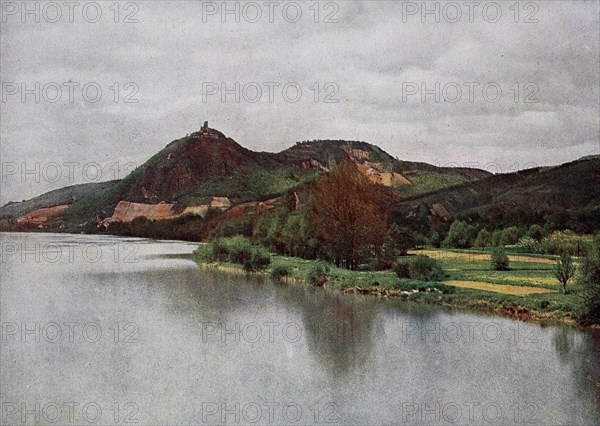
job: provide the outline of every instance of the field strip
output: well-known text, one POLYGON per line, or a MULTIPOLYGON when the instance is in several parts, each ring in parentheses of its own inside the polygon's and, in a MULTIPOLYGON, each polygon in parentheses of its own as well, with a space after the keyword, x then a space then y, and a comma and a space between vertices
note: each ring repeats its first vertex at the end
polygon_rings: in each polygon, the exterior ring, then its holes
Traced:
MULTIPOLYGON (((455 252, 447 250, 411 250, 407 253, 414 255, 422 254, 438 260, 449 259, 455 259, 479 261, 490 261, 491 257, 490 254, 484 253, 475 253, 455 252)), ((538 258, 529 256, 515 255, 508 255, 509 261, 512 262, 537 263, 550 264, 556 264, 555 260, 543 258, 538 258)))
POLYGON ((469 281, 451 280, 442 282, 447 285, 458 287, 474 289, 512 295, 544 294, 545 293, 556 293, 559 291, 536 287, 520 286, 498 284, 476 281, 469 281))

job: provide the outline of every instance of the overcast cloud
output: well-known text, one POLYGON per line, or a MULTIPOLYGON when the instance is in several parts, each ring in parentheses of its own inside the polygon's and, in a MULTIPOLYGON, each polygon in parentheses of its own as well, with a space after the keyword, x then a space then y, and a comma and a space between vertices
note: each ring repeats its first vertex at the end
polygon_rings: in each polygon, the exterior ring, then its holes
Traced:
MULTIPOLYGON (((48 6, 45 2, 28 2, 28 8, 39 7, 39 23, 35 15, 22 15, 22 3, 2 2, 1 41, 1 160, 3 165, 1 205, 11 200, 21 200, 70 183, 88 182, 96 177, 95 166, 89 166, 84 174, 83 164, 100 164, 103 181, 120 175, 121 178, 133 164, 141 164, 171 141, 199 129, 203 120, 252 150, 279 151, 302 139, 363 140, 380 146, 397 158, 443 165, 449 163, 478 165, 491 171, 521 168, 527 164, 554 165, 599 152, 599 1, 521 1, 517 17, 513 2, 482 2, 469 14, 469 6, 460 0, 447 7, 447 2, 429 2, 427 8, 439 8, 440 16, 422 15, 422 1, 402 6, 401 1, 319 2, 320 15, 316 24, 313 2, 299 3, 303 14, 294 24, 295 5, 280 1, 274 8, 273 22, 269 22, 269 9, 262 1, 244 8, 240 2, 240 23, 230 14, 224 24, 219 10, 222 2, 121 2, 116 24, 113 2, 97 2, 103 15, 94 23, 96 9, 91 5, 83 16, 82 8, 90 2, 80 1, 69 23, 69 7, 60 1, 48 6), (235 101, 233 93, 223 103, 220 94, 208 95, 202 91, 206 83, 256 83, 264 90, 258 103, 253 84, 235 101), (297 103, 286 101, 281 90, 286 83, 296 83, 303 91, 297 103), (102 89, 102 98, 91 103, 96 91, 90 89, 86 101, 81 87, 94 82, 102 89), (422 83, 430 90, 440 83, 440 100, 429 94, 423 103, 420 92, 422 83), (35 90, 35 83, 40 82, 39 103, 33 93, 22 99, 22 83, 35 90), (21 175, 23 165, 33 170, 39 162, 39 174, 21 175), (267 82, 279 84, 270 103, 267 82), (252 23, 256 11, 255 4, 261 7, 263 16, 258 22, 252 23), (71 103, 66 82, 76 84, 71 103), (63 89, 56 102, 50 102, 58 96, 52 83, 58 83, 63 89), (467 83, 473 83, 473 101, 470 101, 467 83), (502 97, 496 101, 496 88, 502 89, 502 97), (123 22, 128 14, 138 23, 123 22), (56 178, 56 164, 60 165, 61 178, 56 178), (119 83, 119 94, 115 102, 115 83, 119 83), (458 101, 456 87, 461 87, 462 97, 458 101), (496 3, 503 14, 496 19, 496 3), (54 24, 57 9, 63 14, 54 24), (420 91, 412 96, 406 90, 420 91)), ((295 96, 295 89, 289 88, 288 96, 295 96)))

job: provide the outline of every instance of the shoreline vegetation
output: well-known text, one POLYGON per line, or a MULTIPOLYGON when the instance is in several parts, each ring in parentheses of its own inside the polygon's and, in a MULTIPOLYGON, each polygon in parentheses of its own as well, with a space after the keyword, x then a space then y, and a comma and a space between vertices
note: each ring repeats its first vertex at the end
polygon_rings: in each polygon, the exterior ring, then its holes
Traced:
POLYGON ((555 261, 553 256, 542 257, 525 255, 510 255, 510 270, 496 271, 490 267, 491 255, 484 250, 456 250, 428 247, 418 250, 412 250, 397 260, 396 265, 418 261, 426 265, 432 262, 442 275, 422 276, 430 279, 401 278, 403 267, 383 270, 346 269, 322 260, 311 260, 269 253, 264 247, 257 246, 241 236, 213 241, 200 245, 194 253, 194 258, 200 267, 218 270, 225 273, 233 274, 261 276, 282 284, 314 286, 338 294, 373 297, 384 300, 406 301, 436 305, 444 308, 498 315, 516 320, 551 324, 560 323, 592 328, 600 328, 597 323, 580 320, 581 288, 574 280, 566 294, 562 293, 560 284, 553 274, 555 261))

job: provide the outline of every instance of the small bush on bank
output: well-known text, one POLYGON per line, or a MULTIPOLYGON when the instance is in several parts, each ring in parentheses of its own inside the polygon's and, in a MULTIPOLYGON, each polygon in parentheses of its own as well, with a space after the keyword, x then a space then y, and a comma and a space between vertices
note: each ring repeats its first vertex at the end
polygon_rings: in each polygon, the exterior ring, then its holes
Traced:
POLYGON ((251 272, 264 269, 269 265, 271 261, 271 257, 269 252, 265 248, 261 246, 252 246, 249 252, 249 257, 243 261, 243 269, 248 272, 251 272))
POLYGON ((394 271, 399 278, 407 279, 410 278, 409 262, 405 261, 400 261, 396 263, 394 267, 394 271))
POLYGON ((409 278, 422 281, 437 281, 442 280, 445 276, 444 272, 438 261, 427 256, 419 255, 409 259, 403 259, 397 262, 394 269, 399 278, 409 278))
POLYGON ((311 266, 313 267, 308 271, 306 281, 311 284, 317 286, 322 286, 326 283, 327 279, 327 275, 330 271, 330 268, 328 264, 324 262, 319 262, 311 266))
POLYGON ((244 270, 249 271, 253 271, 263 269, 271 263, 270 254, 264 247, 253 244, 247 237, 240 236, 229 238, 220 238, 199 247, 196 253, 200 260, 206 262, 229 262, 243 265, 244 270))
POLYGON ((290 275, 290 271, 289 270, 286 266, 282 265, 277 265, 272 269, 270 274, 273 279, 283 279, 289 276, 290 275))
POLYGON ((509 259, 503 247, 500 246, 493 249, 491 253, 491 265, 493 270, 500 271, 505 271, 509 270, 509 259))

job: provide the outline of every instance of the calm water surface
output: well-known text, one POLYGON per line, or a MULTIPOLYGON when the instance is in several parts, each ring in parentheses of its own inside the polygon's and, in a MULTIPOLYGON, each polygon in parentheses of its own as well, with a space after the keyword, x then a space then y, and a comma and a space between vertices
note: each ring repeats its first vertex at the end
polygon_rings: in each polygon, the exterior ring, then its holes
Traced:
POLYGON ((109 237, 15 233, 0 235, 2 245, 0 318, 2 323, 0 386, 3 424, 221 424, 600 424, 600 334, 562 326, 543 327, 495 317, 447 311, 434 307, 341 296, 298 285, 275 284, 267 279, 249 278, 199 269, 190 256, 195 244, 109 237))

